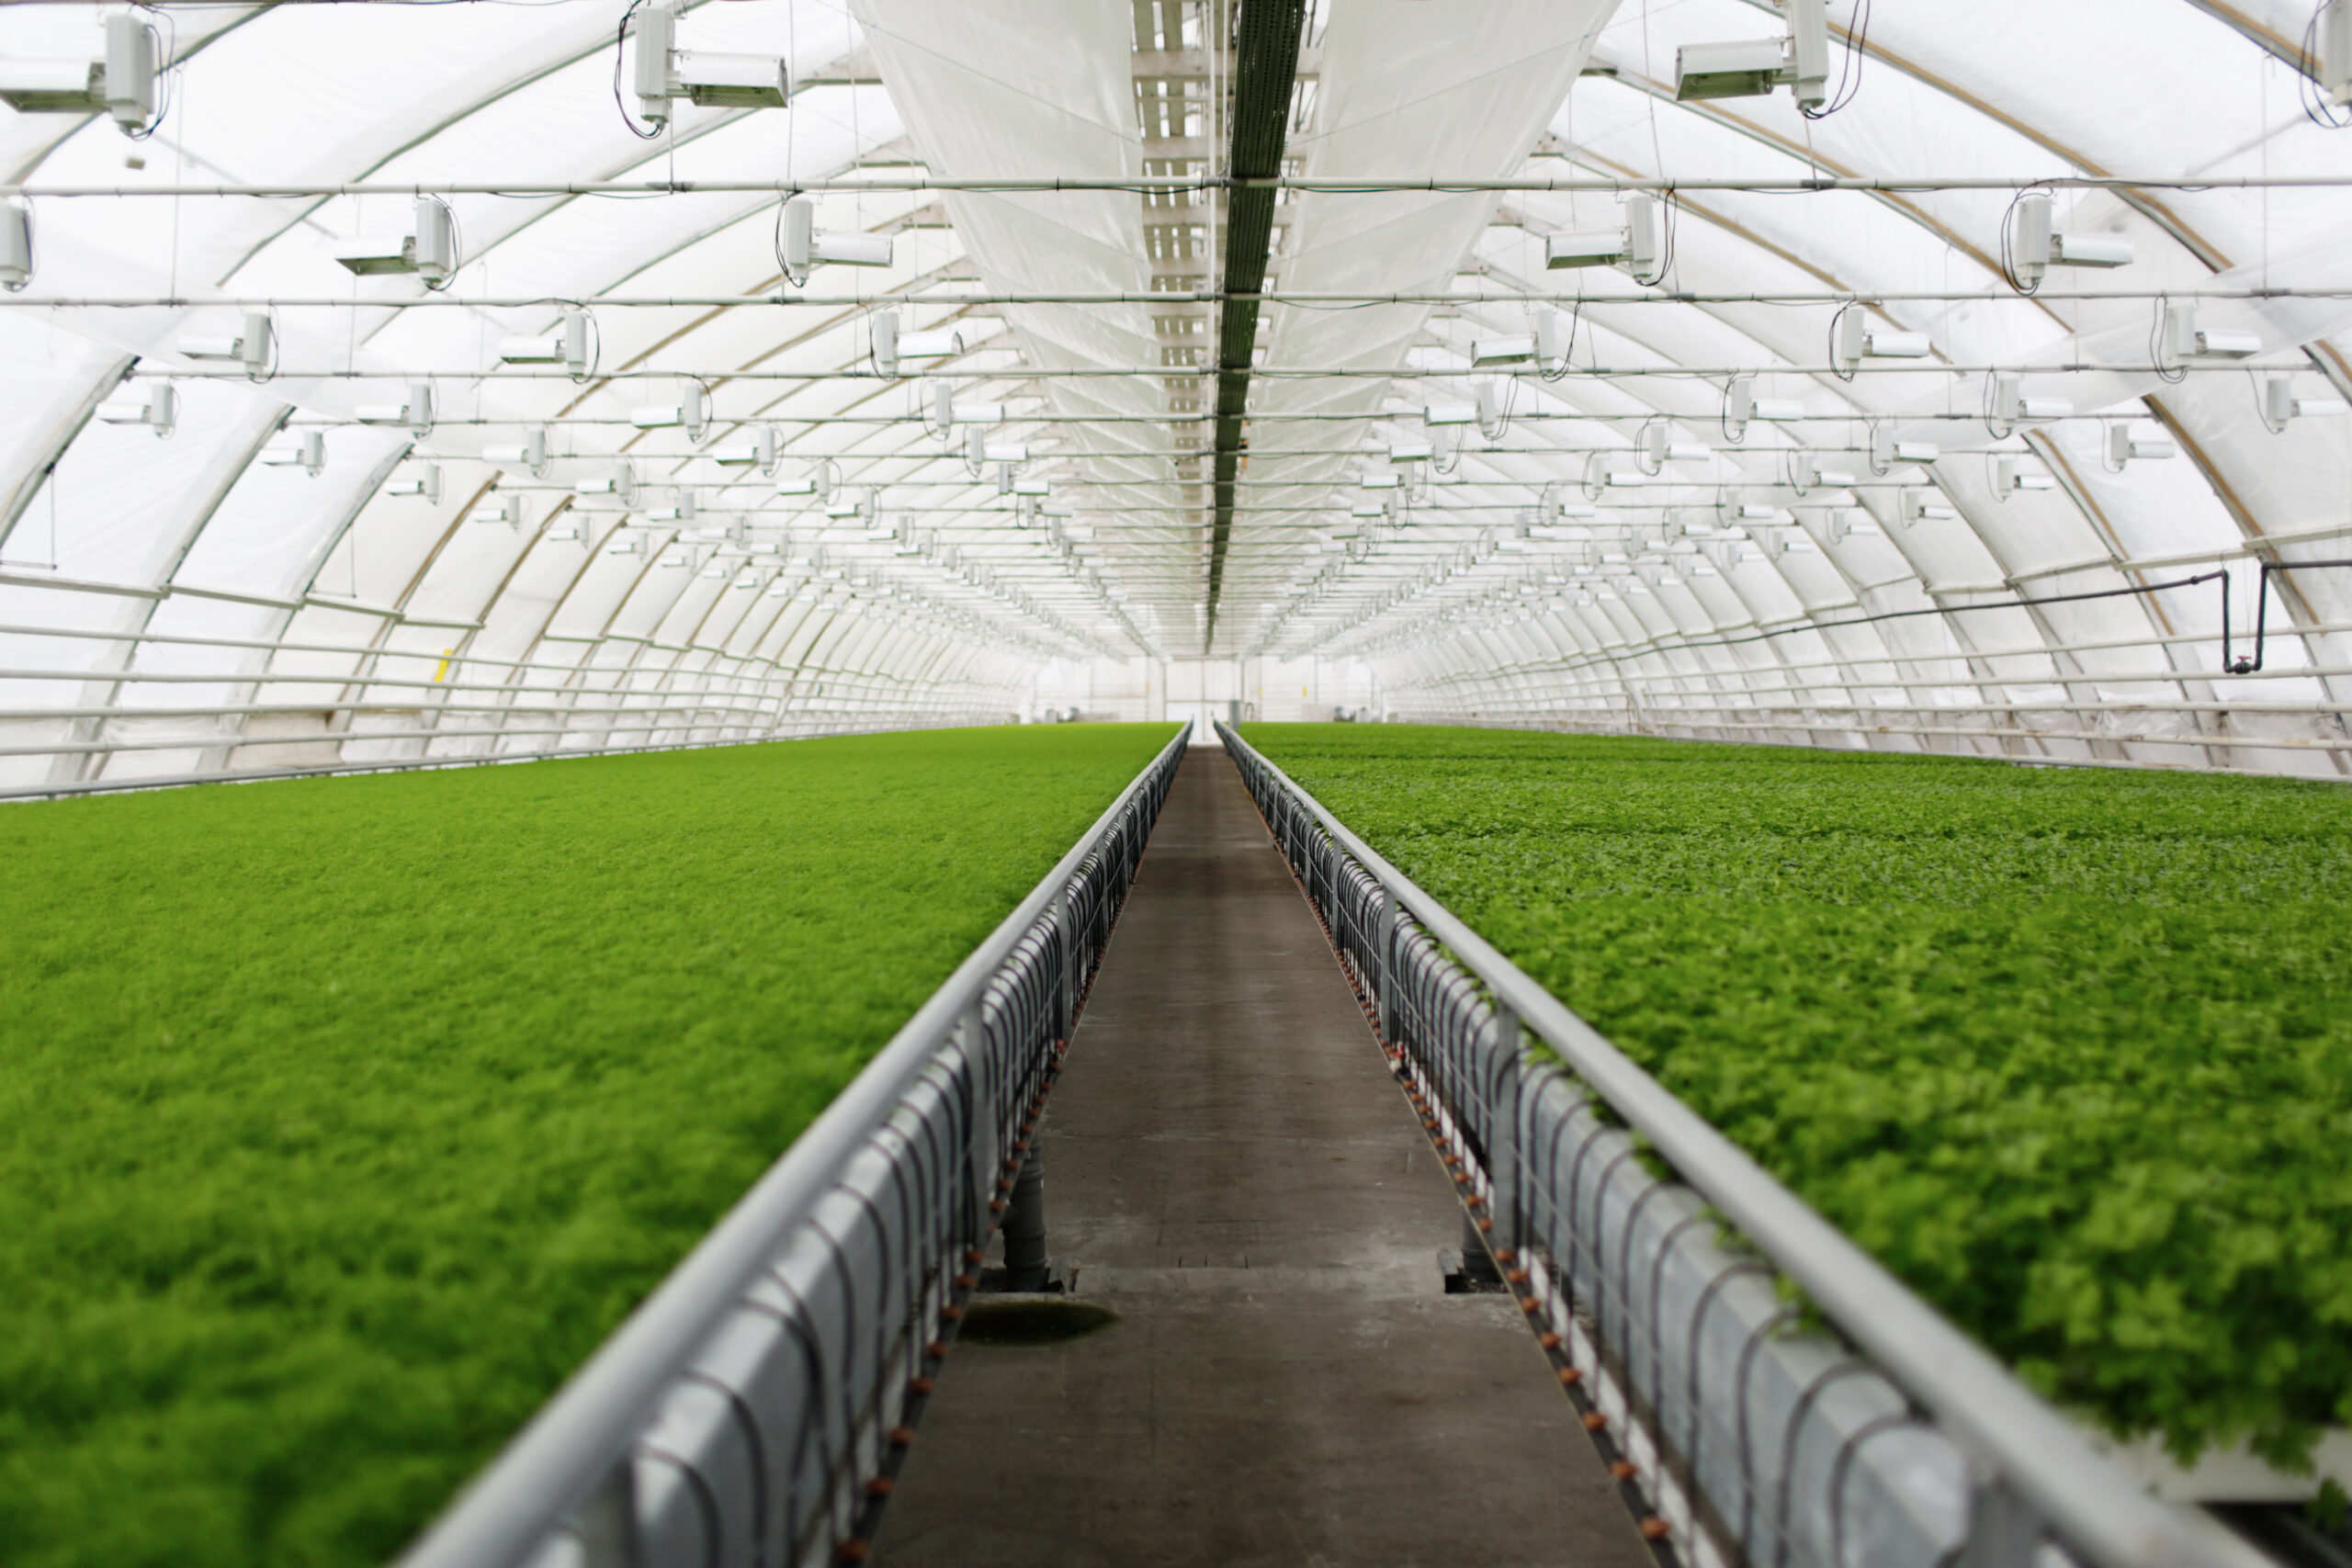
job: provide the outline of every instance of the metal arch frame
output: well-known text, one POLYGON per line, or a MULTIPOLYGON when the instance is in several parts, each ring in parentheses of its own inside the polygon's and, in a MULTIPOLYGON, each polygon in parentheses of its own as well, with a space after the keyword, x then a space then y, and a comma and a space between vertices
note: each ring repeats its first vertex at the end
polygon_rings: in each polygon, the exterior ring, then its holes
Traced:
MULTIPOLYGON (((231 447, 224 460, 217 461, 208 477, 209 483, 175 531, 153 585, 158 589, 168 589, 212 520, 266 444, 282 429, 293 411, 291 404, 280 404, 250 423, 249 434, 243 447, 231 447)), ((52 783, 81 783, 102 773, 112 752, 90 750, 61 753, 50 771, 52 783)), ((103 739, 107 718, 74 719, 67 731, 70 739, 96 743, 103 739)), ((93 675, 128 671, 141 644, 132 640, 119 644, 112 671, 102 661, 87 672, 93 675)), ((127 631, 135 637, 147 631, 164 598, 160 594, 137 605, 127 631)), ((98 705, 109 709, 120 706, 127 682, 108 684, 98 705)), ((199 739, 189 748, 201 753, 208 743, 199 739)))
MULTIPOLYGON (((1669 106, 1692 113, 1702 122, 1710 124, 1792 157, 1805 156, 1826 166, 1836 167, 1833 162, 1794 146, 1771 131, 1709 104, 1678 104, 1657 84, 1620 66, 1618 83, 1669 106)), ((1839 281, 1818 266, 1791 254, 1769 241, 1697 203, 1685 203, 1693 213, 1738 242, 1762 249, 1789 264, 1823 279, 1826 283, 1842 287, 1839 281)), ((1911 203, 1892 193, 1872 192, 1872 199, 1928 231, 1980 264, 1989 266, 1991 259, 1979 253, 1962 238, 1911 203)), ((1975 507, 1946 491, 1947 497, 1969 522, 1972 534, 1997 567, 2005 567, 1998 551, 1994 548, 1975 507)), ((1760 352, 1772 358, 1781 357, 1780 349, 1753 336, 1743 325, 1725 319, 1720 310, 1693 306, 1703 314, 1758 347, 1760 352)), ((1615 389, 1646 404, 1668 418, 1679 418, 1633 387, 1620 386, 1615 389)), ((1642 339, 1623 326, 1611 325, 1605 329, 1641 345, 1642 339)), ((1825 388, 1831 395, 1851 403, 1851 394, 1843 387, 1832 386, 1825 388)), ((2086 512, 2082 520, 2097 537, 2098 522, 2086 512)), ((1951 630, 1955 641, 1966 646, 1967 637, 1955 626, 1951 630)), ((1875 416, 1856 405, 1855 417, 1866 419, 1875 416)), ((1595 332, 1605 330, 1601 321, 1597 318, 1589 324, 1595 332)), ((1951 96, 1949 88, 1929 81, 1930 87, 1951 96)), ((1577 161, 1589 164, 1600 162, 1589 155, 1577 161)), ((2044 302, 2037 306, 2058 321, 2044 302)), ((1593 301, 1604 310, 1609 300, 1593 301)), ((1930 476, 1939 490, 1945 490, 1943 484, 1930 476)), ((1970 107, 1984 107, 1963 98, 1970 107)), ((1616 171, 1631 175, 1630 166, 1616 171)), ((1924 589, 1927 579, 1922 575, 1919 580, 1924 589)), ((1820 384, 1819 377, 1810 378, 1820 384)))

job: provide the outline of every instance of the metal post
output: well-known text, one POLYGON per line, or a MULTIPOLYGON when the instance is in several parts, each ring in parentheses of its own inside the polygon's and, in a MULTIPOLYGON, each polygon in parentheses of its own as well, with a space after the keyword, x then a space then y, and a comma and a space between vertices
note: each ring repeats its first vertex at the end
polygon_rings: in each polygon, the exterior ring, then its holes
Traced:
POLYGON ((1396 994, 1395 952, 1399 913, 1398 900, 1393 889, 1384 888, 1385 899, 1382 915, 1375 939, 1378 948, 1375 977, 1382 1033, 1385 1042, 1393 1047, 1401 1045, 1396 1026, 1400 1010, 1396 994))
POLYGON ((1003 1224, 1006 1289, 1011 1292, 1038 1292, 1046 1288, 1047 1273, 1042 1156, 1038 1145, 1033 1140, 1023 1157, 1003 1224))
POLYGON ((1487 1081, 1490 1102, 1487 1107, 1486 1150, 1490 1195, 1489 1210, 1495 1227, 1493 1244, 1516 1248, 1521 1244, 1523 1225, 1519 1157, 1521 1085, 1524 1081, 1520 1020, 1515 1010, 1498 998, 1494 1007, 1493 1027, 1496 1055, 1487 1081))
POLYGON ((1472 1288, 1499 1289, 1502 1283, 1501 1276, 1494 1260, 1488 1253, 1486 1239, 1477 1229, 1473 1215, 1466 1209, 1462 1215, 1461 1257, 1461 1270, 1464 1280, 1472 1288))

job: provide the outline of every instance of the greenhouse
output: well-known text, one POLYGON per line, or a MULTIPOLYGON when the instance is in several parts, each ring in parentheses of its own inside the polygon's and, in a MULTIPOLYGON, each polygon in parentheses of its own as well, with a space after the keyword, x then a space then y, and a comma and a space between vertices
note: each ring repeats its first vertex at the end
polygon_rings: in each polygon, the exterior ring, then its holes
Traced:
POLYGON ((2347 1568, 2352 1544, 2352 0, 24 0, 0 7, 0 1553, 6 1568, 1128 1568, 1488 1562, 1628 1568, 2347 1568))

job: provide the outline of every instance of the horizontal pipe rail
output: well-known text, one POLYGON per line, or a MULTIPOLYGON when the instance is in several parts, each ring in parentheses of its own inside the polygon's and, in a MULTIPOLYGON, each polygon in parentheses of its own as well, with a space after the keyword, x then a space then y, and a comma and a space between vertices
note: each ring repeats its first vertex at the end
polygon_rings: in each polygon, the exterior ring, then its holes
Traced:
MULTIPOLYGON (((416 299, 358 299, 348 296, 271 295, 72 296, 36 293, 0 294, 0 309, 435 310, 530 309, 571 305, 628 309, 713 309, 789 305, 860 310, 903 304, 951 309, 1033 304, 1166 306, 1253 299, 1263 304, 1382 304, 1453 306, 1543 304, 1605 308, 1625 305, 1719 304, 1830 305, 1881 303, 1969 303, 2018 299, 2014 292, 1982 289, 1731 291, 1658 288, 1626 294, 1494 290, 1355 293, 1278 290, 1258 292, 1202 288, 1193 289, 1109 292, 814 293, 785 290, 759 294, 660 295, 594 294, 576 296, 470 294, 454 289, 416 299)), ((2165 288, 2038 288, 2030 298, 2037 301, 2337 299, 2352 297, 2352 288, 2186 285, 2165 288)))
POLYGON ((1365 196, 1393 193, 1599 193, 1705 191, 1792 194, 1842 192, 2011 191, 2042 187, 2093 190, 2177 190, 2195 193, 2250 189, 2332 189, 2352 185, 2352 175, 2108 175, 2059 173, 2036 176, 1932 175, 1748 177, 1541 176, 1389 179, 1196 175, 1034 178, 867 175, 854 179, 783 180, 542 181, 290 184, 158 182, 140 184, 0 183, 0 197, 57 198, 202 197, 321 198, 342 197, 503 197, 521 198, 603 196, 632 197, 704 194, 796 195, 961 191, 1003 194, 1203 191, 1253 189, 1365 196))
MULTIPOLYGON (((1503 1050, 1488 1052, 1487 1069, 1510 1077, 1521 1055, 1509 1037, 1521 1025, 1552 1049, 1571 1074, 1644 1137, 1675 1171, 1781 1271, 2007 1494, 2097 1568, 2265 1568, 2266 1560, 2211 1519, 2150 1498, 2134 1479, 2098 1453, 2078 1429, 1573 1012, 1396 868, 1233 730, 1220 723, 1217 733, 1270 816, 1295 814, 1293 830, 1276 829, 1295 864, 1315 853, 1306 829, 1368 879, 1387 904, 1375 930, 1354 929, 1353 950, 1370 960, 1367 985, 1384 1022, 1399 1019, 1412 927, 1492 998, 1495 1018, 1510 1021, 1503 1050)), ((1496 1158, 1495 1147, 1526 1130, 1505 1125, 1516 1109, 1454 1100, 1449 1108, 1485 1141, 1489 1180, 1510 1182, 1513 1157, 1496 1158)), ((1548 1195, 1497 1190, 1496 1206, 1541 1204, 1548 1195)), ((1323 868, 1318 906, 1343 902, 1329 865, 1323 868)), ((1629 1304, 1637 1292, 1622 1280, 1612 1286, 1629 1304)), ((1426 971, 1415 982, 1417 998, 1431 989, 1426 971)), ((1514 1107, 1523 1108, 1527 1090, 1514 1087, 1514 1107)))

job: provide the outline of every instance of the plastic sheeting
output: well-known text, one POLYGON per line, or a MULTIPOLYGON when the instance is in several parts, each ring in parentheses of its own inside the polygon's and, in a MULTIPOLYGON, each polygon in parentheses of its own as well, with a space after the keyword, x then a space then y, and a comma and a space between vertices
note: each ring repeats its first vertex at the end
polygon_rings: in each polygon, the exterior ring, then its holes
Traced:
MULTIPOLYGON (((1786 96, 1676 104, 1676 48, 1778 32, 1779 13, 1747 0, 1445 7, 1398 0, 1327 0, 1314 8, 1287 167, 1328 177, 1743 176, 1778 188, 1677 194, 1662 283, 1544 267, 1544 235, 1623 220, 1606 192, 1331 192, 1285 197, 1270 275, 1281 291, 1452 294, 1455 304, 1272 305, 1213 656, 1369 660, 1398 716, 2340 774, 2352 578, 2337 568, 2275 573, 2262 672, 2223 673, 2222 606, 2244 656, 2256 565, 2352 555, 2352 421, 2263 418, 2265 376, 2305 400, 2347 396, 2342 186, 2236 188, 2237 175, 2351 176, 2352 142, 2306 115, 2301 0, 1878 9, 1856 51, 1849 0, 1830 5, 1837 113, 1803 120, 1786 96), (2000 281, 1999 238, 2014 188, 1792 193, 1812 175, 2039 179, 2077 172, 2165 177, 2173 188, 2055 191, 2058 227, 2129 237, 2137 259, 2117 272, 2053 272, 2034 300, 2000 281), (1394 441, 1429 437, 1420 410, 1507 379, 1501 429, 1455 426, 1394 521, 1354 517, 1394 441), (2148 367, 2163 293, 2211 292, 2199 324, 2260 335, 2259 370, 2148 367), (1834 299, 1854 296, 1875 329, 1927 333, 1936 359, 1840 379, 1824 370, 1834 299), (1471 341, 1532 326, 1552 295, 1574 331, 1568 374, 1470 367, 1471 341), (2021 366, 2025 395, 2071 399, 2070 419, 1987 423, 1988 374, 1952 367, 2021 366), (1732 370, 1807 416, 1732 434, 1723 420, 1732 370), (2108 464, 2107 425, 2120 421, 2177 457, 2108 464), (1936 442, 1944 457, 1871 471, 1872 438, 1936 442), (1631 486, 1645 426, 1665 425, 1679 453, 1631 486)), ((825 192, 819 226, 895 237, 888 269, 824 267, 797 293, 777 277, 775 193, 693 190, 650 197, 457 196, 465 265, 439 300, 401 277, 350 278, 329 256, 339 241, 405 222, 407 197, 34 198, 39 275, 24 298, 178 302, 0 310, 0 788, 333 761, 649 743, 1010 714, 1057 660, 1195 651, 1205 589, 1204 380, 1220 209, 1204 192, 825 192), (873 310, 973 282, 1005 293, 1126 295, 1119 303, 899 304, 901 331, 958 325, 966 352, 933 364, 960 406, 998 403, 1063 518, 1023 514, 915 380, 873 375, 873 310), (681 304, 594 307, 595 367, 583 380, 497 367, 498 339, 553 330, 562 304, 612 295, 681 304), (282 346, 264 386, 176 352, 267 299, 282 346), (700 382, 714 409, 702 442, 629 420, 700 382), (179 396, 171 438, 96 415, 162 381, 179 396), (356 421, 423 377, 437 404, 429 430, 356 421), (540 475, 484 457, 545 420, 553 460, 540 475), (775 475, 712 457, 768 424, 784 441, 775 475), (840 518, 775 487, 820 476, 872 514, 840 518), (639 500, 580 491, 627 468, 639 500), (318 435, 320 472, 284 460, 318 435)), ((0 112, 0 168, 40 184, 823 180, 846 172, 1119 179, 1218 169, 1229 4, 1070 0, 1005 13, 927 0, 690 6, 681 45, 786 55, 799 87, 786 110, 680 107, 669 135, 633 138, 613 96, 615 6, 265 6, 164 12, 170 107, 152 140, 128 142, 104 118, 0 112)), ((63 5, 6 7, 0 54, 93 54, 99 12, 63 5)))

